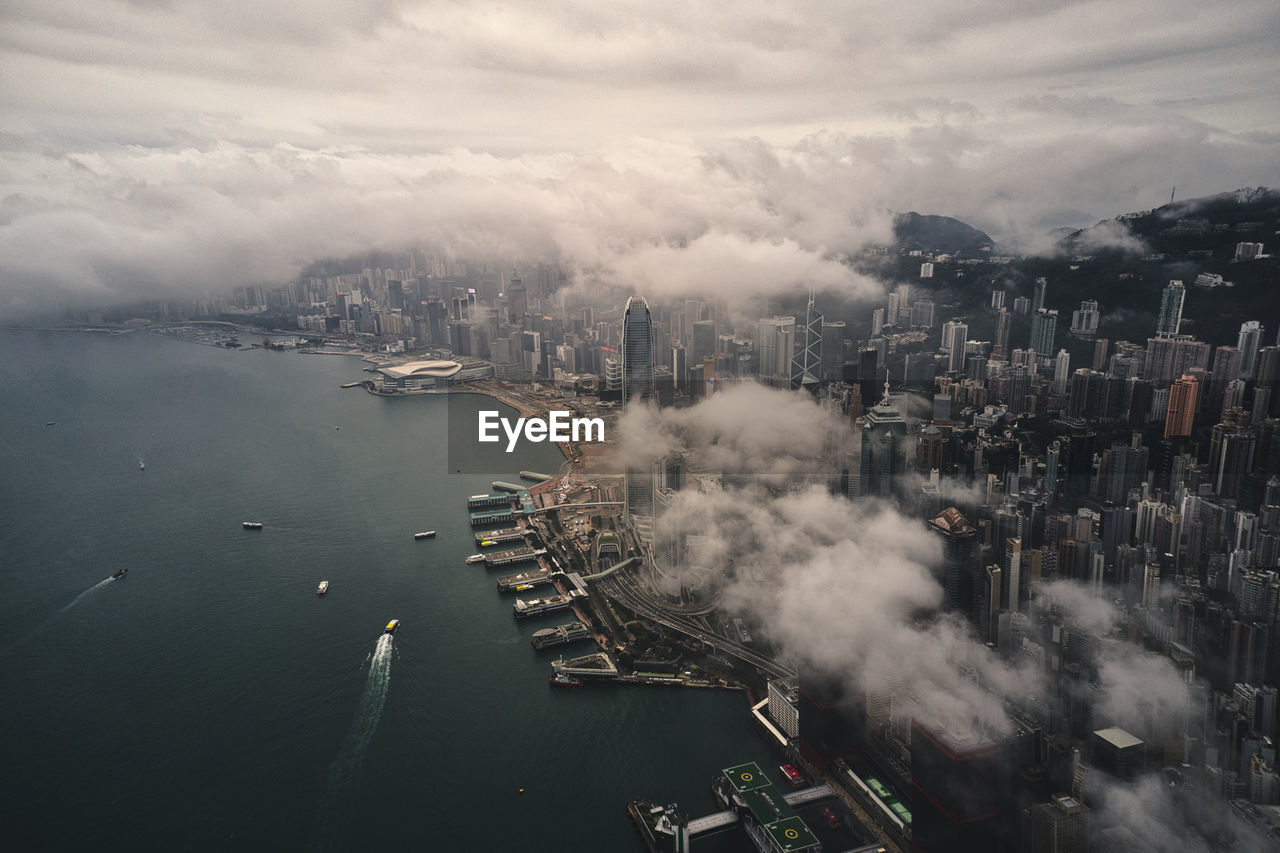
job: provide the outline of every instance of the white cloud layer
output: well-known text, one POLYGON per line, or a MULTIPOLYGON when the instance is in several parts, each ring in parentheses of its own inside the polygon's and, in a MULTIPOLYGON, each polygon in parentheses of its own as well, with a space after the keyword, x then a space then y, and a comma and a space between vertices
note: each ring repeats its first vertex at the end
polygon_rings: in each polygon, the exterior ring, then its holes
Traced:
POLYGON ((669 2, 494 4, 368 0, 299 3, 14 0, 0 9, 0 97, 5 113, 0 160, 0 312, 66 295, 168 292, 286 278, 314 257, 432 243, 459 252, 519 252, 559 259, 581 276, 670 293, 715 278, 746 294, 770 294, 815 284, 860 293, 869 286, 840 265, 841 256, 886 234, 888 209, 955 215, 998 236, 1096 220, 1160 203, 1176 183, 1182 197, 1280 181, 1280 98, 1276 89, 1280 27, 1267 0, 1217 6, 1149 1, 1008 3, 688 4, 669 2))

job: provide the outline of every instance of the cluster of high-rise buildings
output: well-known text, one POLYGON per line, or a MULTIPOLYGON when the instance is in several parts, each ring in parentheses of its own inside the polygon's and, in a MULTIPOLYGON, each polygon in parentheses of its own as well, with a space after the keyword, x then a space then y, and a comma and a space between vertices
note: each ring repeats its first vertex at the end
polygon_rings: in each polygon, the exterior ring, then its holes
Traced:
MULTIPOLYGON (((825 318, 811 297, 800 311, 745 320, 716 297, 652 303, 643 298, 568 308, 550 298, 562 280, 556 269, 411 268, 307 279, 282 296, 242 294, 246 305, 293 300, 299 326, 319 334, 346 335, 387 348, 435 348, 470 366, 465 375, 537 380, 605 400, 690 404, 732 382, 755 382, 809 394, 844 416, 850 439, 824 460, 831 489, 853 500, 888 499, 918 517, 940 544, 943 611, 954 614, 992 654, 1034 669, 1044 693, 1002 697, 1011 724, 986 731, 919 720, 894 677, 852 689, 815 674, 770 694, 799 760, 827 769, 838 759, 874 776, 911 804, 915 850, 1141 850, 1144 842, 1119 826, 1089 826, 1113 781, 1159 772, 1193 823, 1209 835, 1228 824, 1250 828, 1280 821, 1280 778, 1275 751, 1280 650, 1280 342, 1270 343, 1261 320, 1244 322, 1235 341, 1209 343, 1183 332, 1188 289, 1176 280, 1163 287, 1149 338, 1137 341, 1101 339, 1099 303, 1085 299, 1062 330, 1046 279, 1037 280, 1024 292, 993 290, 987 317, 941 319, 936 303, 903 284, 853 324, 825 318), (1156 708, 1121 727, 1095 706, 1103 660, 1122 645, 1177 672, 1191 697, 1178 708, 1156 708), (1111 604, 1109 625, 1102 629, 1041 592, 1058 579, 1085 585, 1111 604), (1065 336, 1091 356, 1073 370, 1065 336), (971 330, 990 327, 992 340, 976 340, 971 330)), ((683 538, 664 535, 662 515, 687 480, 687 459, 679 455, 626 465, 626 513, 659 565, 675 569, 684 557, 683 538)), ((726 488, 750 472, 725 472, 726 488)))

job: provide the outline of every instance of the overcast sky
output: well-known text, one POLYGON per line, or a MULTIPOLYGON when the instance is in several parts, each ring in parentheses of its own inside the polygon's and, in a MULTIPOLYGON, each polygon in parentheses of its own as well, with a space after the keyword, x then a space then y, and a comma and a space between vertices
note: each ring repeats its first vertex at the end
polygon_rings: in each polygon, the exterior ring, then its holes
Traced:
POLYGON ((839 255, 885 235, 887 209, 954 215, 999 236, 1090 222, 1182 197, 1280 182, 1280 20, 1272 0, 1206 4, 1186 0, 792 3, 575 2, 518 4, 336 0, 167 0, 9 0, 0 6, 0 312, 69 294, 156 293, 288 278, 312 258, 417 244, 560 259, 578 275, 661 292, 728 278, 756 293, 817 285, 864 289, 838 262, 839 255))

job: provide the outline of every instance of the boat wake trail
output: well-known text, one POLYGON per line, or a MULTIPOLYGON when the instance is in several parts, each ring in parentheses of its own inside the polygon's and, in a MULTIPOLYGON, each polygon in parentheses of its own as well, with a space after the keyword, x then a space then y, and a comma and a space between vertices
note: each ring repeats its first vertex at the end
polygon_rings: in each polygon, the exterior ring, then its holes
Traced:
POLYGON ((85 598, 102 587, 112 582, 115 578, 109 577, 77 595, 73 600, 58 611, 59 614, 71 609, 85 598))
POLYGON ((328 786, 322 800, 311 847, 314 850, 323 850, 331 843, 339 847, 343 846, 340 840, 334 837, 332 822, 337 818, 341 801, 358 777, 364 755, 380 720, 389 687, 393 645, 392 634, 382 634, 371 656, 365 687, 360 699, 351 728, 330 768, 328 786))

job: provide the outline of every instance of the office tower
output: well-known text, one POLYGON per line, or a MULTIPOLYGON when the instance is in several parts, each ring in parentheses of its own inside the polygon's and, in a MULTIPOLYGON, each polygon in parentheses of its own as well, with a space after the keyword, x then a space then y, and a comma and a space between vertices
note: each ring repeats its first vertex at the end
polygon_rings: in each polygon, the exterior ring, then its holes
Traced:
POLYGON ((1185 293, 1185 287, 1181 281, 1171 280, 1164 290, 1162 296, 1156 331, 1157 336, 1178 334, 1182 316, 1185 293))
POLYGON ((954 506, 944 511, 930 522, 930 527, 942 540, 944 575, 943 581, 944 591, 943 607, 947 611, 969 615, 979 561, 977 531, 954 506))
POLYGON ((1113 727, 1092 732, 1090 743, 1092 759, 1092 766, 1120 779, 1127 780, 1132 779, 1143 772, 1145 764, 1145 742, 1126 731, 1119 728, 1113 727))
POLYGON ((1105 338, 1099 338, 1095 340, 1092 369, 1099 371, 1104 371, 1107 367, 1107 361, 1109 346, 1109 340, 1105 338))
POLYGON ((1002 811, 1007 805, 1001 795, 1010 763, 1006 762, 1004 744, 960 721, 930 725, 916 718, 912 723, 910 739, 910 783, 921 795, 912 799, 912 849, 924 853, 973 853, 1004 849, 999 838, 1005 822, 1002 811))
POLYGON ((1099 325, 1100 315, 1097 302, 1093 300, 1086 300, 1081 303, 1080 309, 1073 312, 1070 334, 1077 337, 1090 338, 1095 336, 1099 325))
POLYGON ((1164 434, 1165 439, 1190 438, 1194 420, 1199 383, 1194 376, 1185 375, 1180 379, 1174 382, 1170 389, 1168 409, 1164 434))
POLYGON ((963 370, 968 327, 965 323, 953 320, 943 324, 941 345, 948 358, 947 367, 947 372, 959 372, 963 370))
POLYGON ((528 310, 526 289, 520 278, 514 277, 507 289, 509 309, 509 324, 523 327, 525 314, 528 310))
POLYGON ((822 366, 821 354, 822 346, 822 314, 815 309, 814 299, 811 292, 807 305, 805 323, 797 331, 794 343, 794 349, 790 362, 790 386, 792 390, 805 388, 816 392, 817 387, 821 380, 822 366))
POLYGON ((844 361, 844 342, 846 331, 846 324, 842 321, 828 322, 824 320, 821 329, 821 352, 822 380, 827 381, 837 381, 842 378, 841 374, 844 361))
POLYGON ((794 316, 776 316, 759 319, 757 326, 756 354, 757 374, 765 383, 784 388, 790 383, 791 367, 795 344, 796 320, 794 316))
POLYGON ((1006 291, 1002 289, 1000 290, 993 290, 991 294, 991 304, 990 306, 993 310, 1000 311, 1005 309, 1006 291))
POLYGON ((637 399, 642 401, 652 399, 654 391, 654 359, 652 322, 647 302, 643 297, 631 297, 627 303, 623 320, 622 364, 623 368, 623 401, 628 402, 637 399))
POLYGON ((1052 357, 1057 318, 1058 314, 1056 310, 1039 309, 1032 317, 1030 348, 1035 351, 1038 361, 1047 364, 1052 357))
POLYGON ((1068 352, 1064 349, 1060 349, 1054 363, 1054 372, 1053 389, 1054 393, 1061 395, 1066 393, 1070 376, 1070 357, 1068 352))
MULTIPOLYGON (((1258 321, 1247 321, 1240 326, 1237 347, 1240 355, 1239 378, 1250 379, 1255 376, 1257 365, 1257 358, 1264 329, 1258 321)), ((1217 372, 1215 366, 1215 377, 1217 372)))
POLYGON ((1075 798, 1062 794, 1054 796, 1051 801, 1032 806, 1024 812, 1024 849, 1029 853, 1089 853, 1089 809, 1075 798))
POLYGON ((692 323, 692 333, 691 364, 696 366, 702 364, 706 358, 714 358, 717 349, 716 340, 716 329, 714 321, 706 320, 699 320, 692 323))
POLYGON ((888 299, 887 312, 885 318, 885 324, 896 326, 898 323, 898 319, 900 311, 900 303, 901 295, 897 290, 889 294, 888 299))
POLYGON ((886 310, 883 308, 876 308, 873 312, 871 333, 873 337, 878 337, 882 332, 883 328, 886 323, 886 310))
POLYGON ((1045 490, 1051 501, 1058 488, 1059 480, 1061 474, 1062 444, 1055 439, 1046 450, 1046 470, 1044 484, 1045 490))
POLYGON ((1009 335, 1011 326, 1011 316, 1007 309, 1001 308, 996 317, 995 328, 995 340, 991 355, 992 359, 1006 360, 1008 356, 1009 335))
POLYGON ((931 301, 922 300, 918 300, 911 305, 910 324, 913 327, 919 327, 930 328, 934 325, 935 303, 931 301))
POLYGON ((860 497, 887 497, 893 494, 896 482, 904 472, 904 443, 907 433, 907 424, 890 400, 887 380, 884 385, 884 395, 879 404, 869 409, 863 416, 861 439, 860 466, 856 495, 860 497))
POLYGON ((1026 315, 1030 313, 1031 300, 1027 297, 1019 296, 1014 299, 1013 308, 1013 312, 1020 315, 1026 315))
POLYGON ((674 380, 679 388, 683 389, 687 388, 690 376, 689 369, 688 350, 683 346, 674 346, 672 349, 671 363, 674 380))
MULTIPOLYGON (((642 297, 633 297, 628 300, 623 319, 622 364, 622 397, 625 402, 636 400, 643 402, 655 396, 652 321, 647 303, 642 297)), ((654 518, 654 491, 653 460, 642 460, 625 467, 625 516, 635 525, 639 519, 654 518)))
POLYGON ((1034 315, 1045 307, 1045 297, 1047 285, 1046 279, 1042 277, 1036 279, 1033 292, 1033 296, 1029 308, 1029 313, 1034 315))

